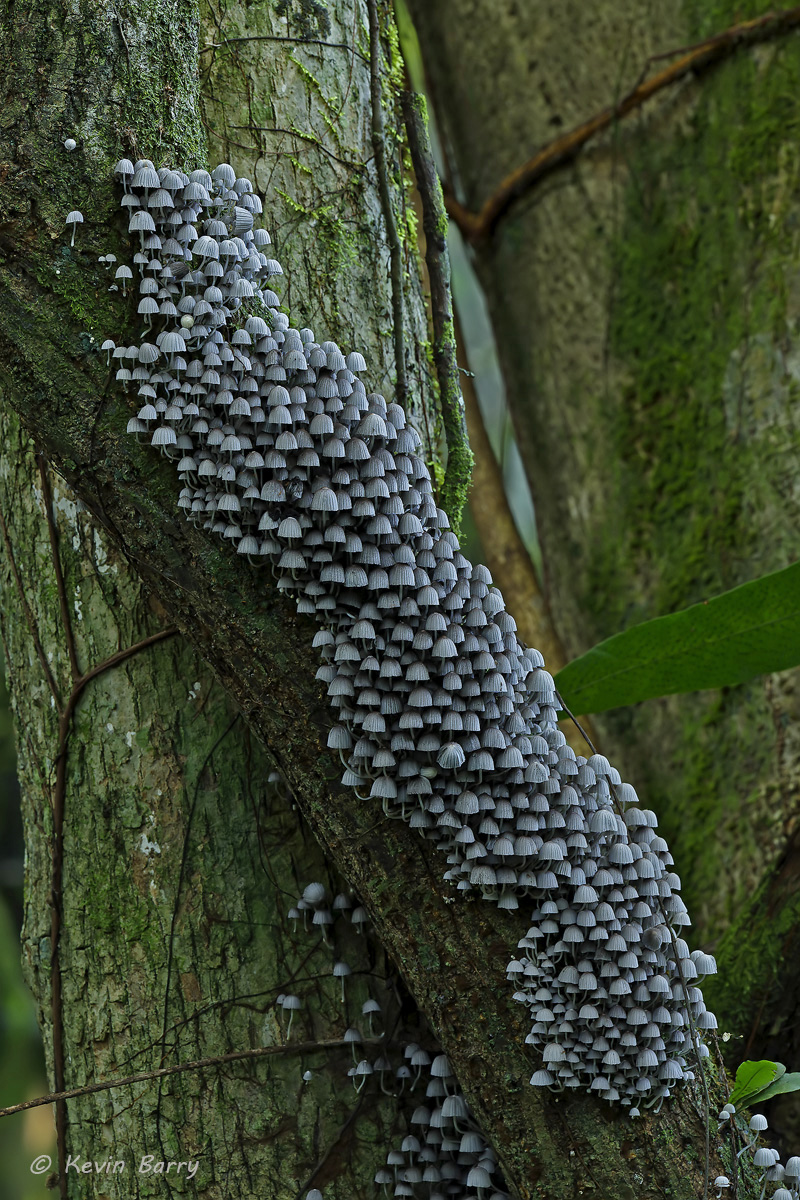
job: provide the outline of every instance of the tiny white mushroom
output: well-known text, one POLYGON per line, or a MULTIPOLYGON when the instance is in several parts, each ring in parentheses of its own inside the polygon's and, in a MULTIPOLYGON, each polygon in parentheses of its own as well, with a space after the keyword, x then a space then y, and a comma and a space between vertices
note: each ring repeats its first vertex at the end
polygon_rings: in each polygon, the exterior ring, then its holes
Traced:
POLYGON ((84 219, 82 214, 79 210, 74 210, 69 212, 66 218, 66 225, 72 227, 72 234, 70 246, 74 246, 75 229, 77 224, 83 223, 84 219))

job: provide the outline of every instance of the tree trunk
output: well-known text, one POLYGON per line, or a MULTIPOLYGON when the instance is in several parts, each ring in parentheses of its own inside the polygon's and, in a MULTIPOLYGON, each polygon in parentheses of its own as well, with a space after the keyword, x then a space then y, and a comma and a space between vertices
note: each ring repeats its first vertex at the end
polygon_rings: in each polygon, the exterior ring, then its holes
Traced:
MULTIPOLYGON (((88 9, 76 29, 54 3, 4 16, 4 54, 13 101, 0 140, 6 178, 0 226, 3 398, 73 490, 53 484, 65 578, 61 604, 22 436, 8 412, 2 505, 19 582, 7 552, 4 616, 18 723, 33 877, 25 935, 28 969, 44 1015, 51 995, 48 894, 52 871, 54 722, 45 682, 48 666, 61 702, 71 682, 63 618, 74 627, 78 673, 169 620, 187 637, 162 640, 86 684, 62 758, 65 810, 59 961, 63 973, 64 1080, 72 1084, 191 1056, 276 1043, 280 1034, 270 1000, 307 970, 316 1001, 337 1011, 329 1025, 315 1008, 300 1028, 317 1042, 342 1029, 341 1004, 315 958, 293 958, 278 928, 299 887, 327 871, 277 799, 264 806, 262 787, 270 765, 193 654, 199 652, 279 767, 313 833, 367 907, 375 930, 453 1063, 472 1110, 494 1146, 510 1188, 518 1197, 579 1195, 593 1185, 602 1196, 697 1195, 701 1188, 703 1119, 689 1090, 637 1126, 585 1096, 562 1101, 527 1085, 534 1061, 524 1045, 528 1022, 504 975, 525 918, 457 898, 442 880, 444 865, 405 823, 377 821, 374 806, 336 784, 340 766, 323 747, 329 716, 310 647, 311 627, 264 579, 176 515, 174 475, 122 431, 128 413, 94 347, 122 324, 95 255, 123 247, 110 175, 121 145, 190 167, 204 160, 195 83, 196 15, 190 4, 125 5, 114 14, 88 9), (53 250, 65 213, 81 201, 87 219, 72 249, 53 250), (124 561, 133 564, 152 598, 145 605, 124 561), (73 494, 89 507, 98 529, 73 512, 73 494), (60 145, 70 133, 80 142, 72 158, 60 145), (49 653, 37 661, 33 626, 49 653)), ((259 176, 284 237, 277 250, 294 282, 290 308, 344 341, 352 334, 385 385, 397 368, 397 315, 404 310, 404 369, 422 425, 431 412, 413 246, 406 248, 402 195, 392 192, 407 274, 404 302, 392 291, 374 163, 364 9, 332 3, 330 48, 286 44, 287 28, 266 10, 231 10, 211 23, 205 120, 246 165, 262 144, 237 146, 244 125, 294 130, 331 173, 321 185, 306 174, 307 154, 280 155, 275 171, 259 176), (340 160, 368 164, 355 187, 340 160), (342 76, 334 52, 351 64, 341 95, 342 76), (248 117, 234 120, 242 95, 248 117)), ((301 1085, 301 1068, 342 1058, 337 1046, 242 1068, 213 1068, 137 1092, 100 1093, 69 1108, 70 1151, 85 1158, 154 1156, 203 1159, 187 1194, 210 1196, 264 1189, 279 1197, 324 1184, 327 1198, 366 1194, 393 1113, 343 1097, 330 1077, 301 1085)), ((385 971, 346 943, 347 957, 370 975, 345 1005, 347 1020, 385 971)), ((384 128, 396 130, 391 105, 400 65, 387 23, 394 72, 384 69, 384 128)), ((162 1194, 160 1179, 129 1174, 118 1195, 162 1194)), ((387 137, 389 184, 403 177, 387 137)), ((86 1181, 67 1176, 71 1194, 85 1193, 86 1181)))
MULTIPOLYGON (((344 1006, 327 947, 286 918, 309 882, 323 881, 331 897, 343 890, 279 784, 267 782, 275 766, 191 645, 177 632, 102 672, 84 690, 67 744, 62 924, 58 954, 61 963, 64 1081, 67 1088, 254 1047, 276 1047, 275 1058, 180 1075, 72 1100, 68 1107, 67 1147, 74 1159, 127 1164, 110 1194, 128 1197, 163 1194, 163 1179, 138 1171, 142 1160, 200 1162, 190 1195, 246 1194, 253 1178, 270 1182, 270 1196, 294 1196, 299 1182, 314 1175, 319 1185, 340 1175, 349 1194, 366 1197, 374 1166, 373 1144, 390 1140, 396 1106, 388 1097, 368 1106, 351 1092, 346 1073, 353 1059, 341 1036, 370 995, 381 1003, 388 1029, 396 1023, 400 1006, 383 956, 374 942, 337 928, 337 951, 353 971, 344 1006), (290 1037, 276 997, 297 992, 304 998, 290 1037)), ((38 467, 28 437, 5 410, 1 510, 8 515, 15 556, 5 560, 3 630, 19 736, 19 770, 24 796, 28 880, 23 948, 26 975, 37 1002, 52 1076, 50 884, 58 717, 31 642, 26 605, 62 697, 70 692, 70 670, 38 467)), ((168 627, 160 603, 146 595, 122 556, 59 478, 52 498, 70 627, 82 672, 168 627)), ((109 1175, 80 1177, 69 1167, 70 1194, 109 1195, 109 1175)))
MULTIPOLYGON (((345 890, 280 785, 266 783, 275 768, 195 650, 179 634, 104 672, 82 695, 67 745, 63 898, 59 956, 62 965, 63 1086, 70 1087, 253 1047, 280 1047, 286 1038, 287 1016, 275 1003, 279 994, 298 991, 303 999, 286 1052, 266 1060, 170 1077, 158 1084, 122 1089, 70 1101, 66 1147, 78 1161, 125 1162, 125 1175, 89 1175, 95 1195, 162 1195, 164 1179, 138 1169, 142 1159, 201 1162, 188 1195, 247 1194, 251 1180, 268 1181, 271 1197, 294 1196, 303 1181, 320 1188, 338 1179, 339 1195, 372 1195, 374 1170, 385 1161, 404 1102, 382 1094, 356 1097, 346 1076, 353 1054, 340 1040, 347 1026, 361 1023, 360 1006, 370 997, 380 1002, 386 1030, 397 1030, 402 1004, 406 1039, 436 1045, 401 993, 379 943, 337 923, 336 952, 353 970, 344 999, 326 944, 297 930, 286 914, 312 880, 323 880, 331 897, 345 890)), ((298 324, 312 319, 319 334, 362 348, 376 367, 376 385, 392 388, 392 342, 383 336, 392 311, 376 184, 370 174, 371 140, 363 61, 351 52, 292 42, 254 61, 246 46, 213 46, 201 57, 203 92, 197 96, 197 28, 187 43, 149 51, 134 7, 107 28, 96 17, 58 46, 60 70, 71 71, 82 40, 107 46, 122 77, 126 50, 155 90, 186 63, 172 112, 204 111, 213 162, 230 159, 266 191, 262 134, 248 131, 249 103, 266 109, 269 96, 287 92, 289 99, 263 123, 297 128, 303 159, 319 158, 311 177, 280 139, 280 157, 269 159, 272 234, 295 289, 298 324), (338 86, 343 52, 354 94, 343 86, 334 147, 323 117, 338 86), (249 70, 260 80, 256 94, 243 93, 249 70)), ((19 736, 19 770, 24 786, 28 872, 23 961, 39 1010, 51 1076, 55 1081, 50 964, 52 806, 58 722, 32 642, 26 603, 63 700, 72 687, 38 465, 4 391, 2 500, 20 588, 5 557, 3 628, 19 736)), ((51 484, 67 607, 81 672, 168 626, 168 615, 60 478, 51 484)), ((84 234, 98 253, 121 247, 108 166, 119 154, 114 127, 105 115, 101 126, 110 148, 102 166, 111 228, 101 241, 88 216, 72 254, 64 245, 36 260, 80 320, 77 348, 95 366, 94 348, 114 326, 106 273, 80 245, 84 234)), ((191 165, 205 161, 199 123, 153 134, 144 126, 139 86, 126 100, 140 109, 127 135, 130 152, 191 165)), ((81 131, 80 115, 67 127, 37 131, 34 202, 48 203, 49 171, 73 171, 84 140, 72 159, 60 142, 81 131), (48 139, 57 141, 52 166, 41 157, 48 139)), ((28 92, 35 61, 47 61, 45 8, 28 16, 13 48, 28 92)), ((414 272, 409 272, 406 301, 410 376, 414 381, 424 319, 414 272)), ((285 36, 286 24, 264 10, 246 23, 250 35, 285 36)), ((205 11, 203 43, 240 32, 231 12, 220 36, 220 15, 205 11)), ((343 43, 352 25, 352 11, 340 5, 330 40, 343 43)), ((66 207, 87 209, 85 180, 74 184, 66 207)), ((70 1194, 86 1194, 87 1178, 69 1167, 70 1194)), ((418 414, 433 410, 423 386, 414 386, 418 414)), ((64 236, 53 204, 52 240, 64 236)), ((400 1041, 393 1035, 387 1052, 398 1060, 400 1041)), ((149 36, 164 37, 164 25, 149 23, 149 36)), ((104 388, 105 362, 90 386, 104 388)), ((405 201, 399 186, 392 195, 401 215, 405 201)), ((16 124, 14 149, 26 140, 16 124)))
MULTIPOLYGON (((628 625, 690 605, 795 560, 797 517, 795 453, 797 201, 796 101, 791 86, 800 62, 797 37, 785 35, 759 46, 740 46, 729 59, 656 95, 519 198, 473 252, 491 311, 517 434, 535 499, 551 611, 570 658, 628 625)), ((793 670, 730 689, 649 702, 595 717, 602 741, 658 816, 679 868, 697 939, 716 950, 720 972, 706 990, 723 1028, 740 1035, 732 1044, 736 1058, 765 1054, 797 1064, 800 875, 798 853, 798 672, 793 670)), ((505 177, 545 145, 599 112, 633 87, 648 59, 715 34, 740 18, 736 4, 665 6, 642 2, 560 7, 557 18, 512 2, 488 7, 461 0, 438 6, 410 0, 460 202, 477 213, 505 177)))

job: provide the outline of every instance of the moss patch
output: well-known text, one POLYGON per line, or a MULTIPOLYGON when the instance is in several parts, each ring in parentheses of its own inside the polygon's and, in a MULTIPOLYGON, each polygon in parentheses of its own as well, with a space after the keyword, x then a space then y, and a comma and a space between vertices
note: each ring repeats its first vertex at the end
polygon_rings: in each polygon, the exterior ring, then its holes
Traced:
MULTIPOLYGON (((784 565, 797 556, 791 526, 796 514, 780 495, 784 473, 776 454, 796 456, 798 438, 790 415, 800 398, 797 379, 785 360, 800 312, 790 281, 800 257, 798 187, 800 180, 798 75, 800 47, 794 38, 738 54, 702 78, 676 134, 665 138, 658 129, 634 143, 619 235, 613 247, 614 283, 610 337, 611 355, 624 367, 627 383, 612 412, 611 437, 618 473, 604 522, 597 525, 581 603, 598 638, 657 615, 671 612, 784 565), (634 592, 619 587, 620 578, 636 580, 634 592)), ((775 735, 761 682, 721 693, 663 701, 661 717, 653 706, 611 716, 615 739, 635 736, 648 743, 650 762, 641 771, 684 880, 687 903, 704 939, 720 937, 731 918, 736 923, 718 946, 721 978, 709 988, 724 1028, 740 1028, 759 1001, 759 987, 777 959, 781 927, 796 917, 796 903, 787 898, 781 913, 774 913, 775 930, 759 917, 758 882, 775 856, 772 840, 776 808, 775 735), (652 761, 659 730, 680 750, 680 762, 652 761)), ((694 39, 768 9, 767 4, 690 4, 685 6, 694 39)))

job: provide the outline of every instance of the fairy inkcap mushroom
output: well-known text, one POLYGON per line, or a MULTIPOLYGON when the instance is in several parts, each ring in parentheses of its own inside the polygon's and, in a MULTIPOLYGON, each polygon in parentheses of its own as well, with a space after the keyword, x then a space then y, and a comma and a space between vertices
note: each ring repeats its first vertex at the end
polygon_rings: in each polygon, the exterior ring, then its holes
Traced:
POLYGON ((70 244, 72 248, 74 245, 75 230, 78 223, 84 223, 84 218, 81 212, 77 210, 73 210, 67 214, 65 224, 72 227, 72 234, 70 244))

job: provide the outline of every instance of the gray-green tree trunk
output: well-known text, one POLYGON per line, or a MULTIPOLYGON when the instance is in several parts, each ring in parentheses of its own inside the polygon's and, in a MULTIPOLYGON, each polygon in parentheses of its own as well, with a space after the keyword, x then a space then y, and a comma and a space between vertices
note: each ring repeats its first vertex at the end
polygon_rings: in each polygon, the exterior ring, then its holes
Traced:
MULTIPOLYGON (((288 1035, 273 1006, 278 993, 297 988, 306 998, 285 1053, 70 1102, 66 1129, 72 1155, 126 1160, 127 1177, 69 1176, 70 1195, 163 1196, 166 1182, 131 1170, 141 1157, 202 1160, 195 1180, 170 1179, 174 1195, 296 1197, 311 1182, 330 1200, 365 1195, 403 1120, 373 1084, 355 1100, 339 1046, 297 1055, 290 1041, 337 1039, 370 992, 398 1011, 384 948, 450 1057, 473 1111, 498 1152, 509 1186, 520 1197, 671 1195, 688 1198, 700 1192, 703 1125, 690 1092, 636 1126, 584 1096, 560 1102, 527 1084, 534 1063, 524 1044, 526 1022, 503 972, 522 930, 515 915, 454 897, 415 831, 376 818, 373 807, 338 785, 339 765, 323 748, 329 717, 310 645, 312 630, 266 582, 177 516, 173 474, 123 433, 130 410, 95 347, 104 336, 136 325, 109 285, 97 255, 127 248, 110 169, 124 151, 190 167, 206 163, 202 113, 212 162, 225 155, 262 188, 289 286, 285 295, 293 319, 365 351, 375 385, 389 390, 395 373, 388 261, 371 145, 366 10, 358 0, 330 3, 330 46, 306 43, 266 4, 207 13, 201 37, 202 98, 197 85, 198 14, 187 0, 74 10, 50 0, 3 11, 4 114, 0 142, 4 179, 0 215, 0 349, 4 430, 0 502, 10 540, 3 562, 3 627, 17 717, 29 847, 25 959, 50 1044, 50 890, 57 706, 71 688, 63 618, 72 628, 81 673, 172 622, 180 631, 94 678, 84 690, 66 745, 62 963, 66 1086, 232 1050, 280 1044, 288 1035), (356 976, 343 1008, 325 947, 292 938, 285 915, 303 885, 316 877, 338 889, 339 870, 369 910, 375 940, 364 946, 352 935, 340 947, 356 976), (66 604, 60 606, 38 468, 30 456, 29 434, 66 482, 50 473, 66 604), (267 779, 276 763, 322 851, 267 779), (71 251, 64 236, 63 216, 77 205, 87 218, 71 251), (36 629, 58 698, 52 701, 32 630, 36 629), (73 156, 61 148, 67 135, 80 142, 73 156)), ((436 438, 413 248, 404 235, 406 367, 418 422, 436 438)), ((405 225, 393 103, 400 65, 386 13, 384 97, 392 192, 401 233, 405 225)))
MULTIPOLYGON (((126 1162, 126 1174, 69 1176, 71 1194, 164 1195, 164 1178, 137 1172, 142 1158, 201 1162, 194 1181, 169 1179, 174 1192, 201 1196, 248 1194, 254 1185, 279 1200, 309 1181, 332 1195, 371 1195, 374 1171, 398 1137, 399 1104, 380 1094, 356 1097, 346 1072, 353 1062, 349 1045, 294 1052, 290 1044, 340 1040, 347 1025, 363 1024, 360 1005, 370 997, 380 1000, 387 1031, 397 1028, 400 999, 379 944, 336 926, 336 954, 352 968, 344 1005, 328 948, 286 918, 307 883, 321 879, 332 896, 344 888, 283 791, 267 782, 277 763, 264 752, 213 675, 184 638, 179 635, 136 655, 87 686, 68 743, 61 958, 66 1087, 286 1040, 287 1018, 275 1004, 281 992, 303 997, 285 1055, 74 1100, 68 1108, 68 1150, 81 1160, 126 1162)), ((245 30, 244 13, 203 11, 198 96, 197 33, 185 23, 169 35, 169 12, 154 23, 142 6, 131 6, 116 25, 87 20, 56 45, 63 71, 126 49, 147 80, 146 35, 162 38, 152 120, 162 117, 158 88, 171 78, 184 124, 155 132, 140 119, 118 143, 105 115, 110 156, 129 153, 187 166, 230 160, 269 196, 269 227, 287 273, 283 297, 294 320, 368 354, 374 387, 392 389, 391 303, 372 155, 365 32, 359 25, 356 49, 304 46, 268 7, 247 15, 247 34, 291 38, 284 43, 226 44, 245 30), (201 153, 198 102, 206 125, 207 154, 201 153), (248 75, 259 81, 247 96, 248 75)), ((49 955, 52 801, 57 721, 8 557, 4 556, 4 635, 16 714, 28 852, 24 963, 38 1003, 52 1073, 49 955)), ((168 624, 165 612, 61 479, 55 479, 53 511, 79 668, 84 671, 168 624)), ((70 673, 37 463, 4 389, 2 499, 15 565, 62 699, 70 692, 70 673)), ((68 205, 85 211, 85 245, 70 254, 54 205, 52 261, 41 264, 80 321, 84 349, 121 325, 125 305, 107 294, 111 279, 95 259, 107 249, 129 257, 118 219, 102 235, 92 226, 90 179, 72 171, 68 205)), ((86 151, 85 119, 74 113, 70 124, 40 134, 55 170, 69 172, 86 151), (81 140, 73 159, 60 144, 69 133, 81 140)), ((26 21, 29 44, 14 45, 20 76, 46 57, 47 5, 26 21)), ((409 282, 410 355, 421 346, 425 314, 409 282)), ((331 42, 346 43, 356 14, 347 4, 332 12, 331 42)), ((105 160, 104 205, 118 205, 105 160)), ((411 1016, 406 1039, 427 1037, 411 1016)), ((45 194, 56 181, 38 176, 33 187, 45 194)), ((403 188, 394 186, 395 203, 403 213, 403 188)))
MULTIPOLYGON (((797 36, 738 50, 728 61, 659 94, 516 202, 473 253, 491 311, 517 433, 535 499, 550 608, 570 658, 630 624, 678 609, 789 564, 797 558, 798 241, 797 36)), ((658 815, 682 878, 697 940, 716 950, 720 971, 706 989, 737 1058, 765 1055, 800 1064, 797 1013, 800 917, 798 675, 794 670, 730 689, 648 703, 595 718, 603 746, 658 815)), ((772 6, 686 0, 678 6, 635 0, 560 5, 556 15, 543 6, 411 0, 424 58, 461 202, 476 213, 505 177, 544 145, 606 107, 633 87, 649 58, 696 42, 772 6)))

